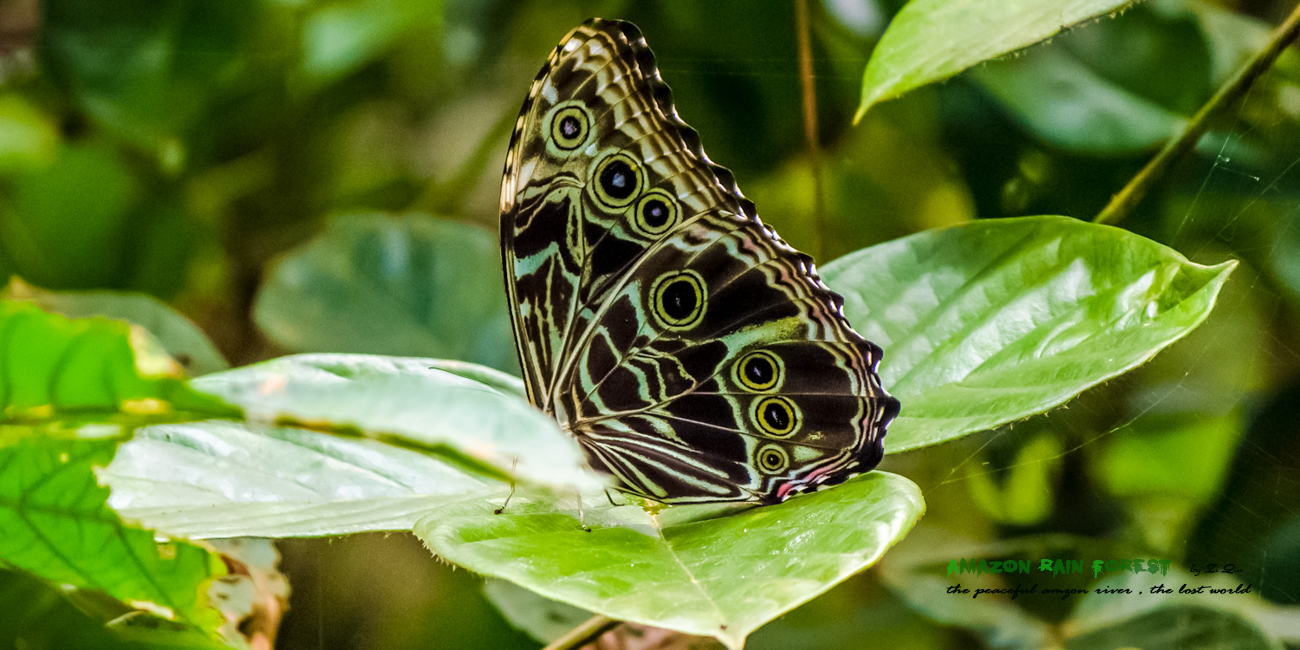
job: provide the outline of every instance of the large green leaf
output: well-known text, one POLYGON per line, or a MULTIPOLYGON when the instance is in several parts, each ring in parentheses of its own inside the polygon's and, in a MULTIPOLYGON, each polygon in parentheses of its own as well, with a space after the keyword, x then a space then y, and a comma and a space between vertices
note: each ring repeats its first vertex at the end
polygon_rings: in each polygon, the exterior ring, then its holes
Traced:
POLYGON ((275 341, 297 352, 345 352, 459 359, 517 373, 517 358, 506 306, 497 238, 480 228, 418 214, 401 215, 358 214, 338 217, 328 222, 324 234, 276 263, 260 291, 253 311, 258 325, 275 341))
POLYGON ((206 591, 212 578, 222 574, 221 562, 202 548, 180 541, 157 543, 151 531, 125 524, 107 505, 108 489, 98 486, 93 467, 107 465, 117 446, 117 439, 59 439, 35 430, 21 435, 11 426, 6 428, 7 437, 21 436, 16 442, 0 447, 0 543, 0 560, 10 566, 20 568, 55 584, 102 591, 122 603, 215 633, 221 622, 218 612, 207 605, 206 591))
POLYGON ((849 576, 871 565, 917 521, 924 507, 918 487, 903 477, 875 471, 837 487, 768 507, 694 506, 648 510, 636 505, 610 506, 599 493, 579 503, 572 498, 515 496, 502 515, 494 514, 494 502, 456 504, 440 508, 416 525, 415 532, 441 557, 477 572, 510 580, 545 596, 618 619, 717 638, 732 648, 739 648, 748 634, 777 616, 822 593, 849 576))
POLYGON ((859 251, 825 266, 822 274, 827 284, 845 297, 844 312, 859 331, 886 350, 880 369, 882 382, 902 403, 901 415, 890 428, 885 448, 892 453, 934 444, 1048 410, 1092 386, 1139 365, 1196 327, 1208 314, 1235 261, 1209 267, 1191 263, 1170 248, 1120 229, 1090 224, 1063 217, 1030 217, 982 221, 918 234, 859 251))
POLYGON ((1131 0, 912 0, 896 15, 875 49, 864 74, 862 97, 855 119, 859 119, 873 104, 935 81, 945 79, 974 65, 1039 42, 1070 26, 1117 10, 1130 4, 1131 0))
POLYGON ((170 534, 190 538, 323 536, 387 530, 407 530, 432 509, 452 501, 506 490, 506 484, 467 473, 436 457, 372 440, 346 438, 295 427, 276 427, 226 420, 211 420, 193 423, 158 425, 139 430, 131 441, 124 443, 113 461, 100 476, 113 490, 110 504, 119 514, 170 534))
POLYGON ((191 375, 200 375, 226 369, 229 365, 202 331, 184 316, 156 298, 143 294, 102 291, 74 292, 47 291, 34 287, 14 278, 0 293, 0 299, 28 300, 48 312, 58 313, 71 318, 83 318, 97 316, 124 320, 140 326, 157 339, 159 345, 191 375))
POLYGON ((491 369, 430 359, 341 354, 308 354, 291 356, 194 379, 191 386, 239 406, 253 422, 287 421, 343 431, 356 431, 385 440, 438 451, 443 450, 537 483, 581 489, 597 489, 605 483, 588 468, 576 443, 558 427, 557 423, 516 395, 518 380, 491 369), (489 384, 473 377, 493 378, 489 384))

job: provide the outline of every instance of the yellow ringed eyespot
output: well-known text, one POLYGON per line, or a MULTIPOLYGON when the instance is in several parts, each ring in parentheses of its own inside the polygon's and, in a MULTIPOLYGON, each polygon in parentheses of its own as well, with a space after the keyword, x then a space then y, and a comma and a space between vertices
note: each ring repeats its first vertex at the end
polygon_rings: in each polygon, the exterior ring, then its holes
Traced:
POLYGON ((650 292, 650 309, 662 326, 671 330, 684 330, 695 326, 703 319, 707 298, 707 291, 703 278, 697 272, 689 270, 665 273, 655 280, 650 292))
POLYGON ((785 472, 790 467, 790 460, 786 451, 776 444, 769 443, 759 448, 755 454, 756 465, 764 474, 773 475, 785 472))
POLYGON ((781 360, 778 356, 767 350, 755 350, 743 356, 733 364, 733 382, 745 389, 757 392, 765 392, 770 391, 778 387, 783 377, 783 365, 781 360))
POLYGON ((639 163, 626 153, 619 151, 602 158, 595 167, 589 184, 596 201, 603 207, 610 209, 619 209, 629 206, 641 195, 645 181, 644 174, 639 163))
POLYGON ((635 209, 631 212, 631 223, 634 230, 638 233, 647 237, 656 238, 668 231, 678 223, 680 210, 677 200, 665 190, 657 188, 648 192, 637 201, 635 209))
POLYGON ((801 416, 797 407, 792 400, 782 396, 770 396, 755 400, 751 413, 751 417, 754 423, 761 431, 776 437, 787 437, 793 434, 798 428, 801 420, 801 416))
POLYGON ((558 149, 566 152, 578 149, 587 141, 591 126, 589 113, 581 107, 573 105, 559 107, 552 115, 550 121, 550 132, 551 140, 558 149))

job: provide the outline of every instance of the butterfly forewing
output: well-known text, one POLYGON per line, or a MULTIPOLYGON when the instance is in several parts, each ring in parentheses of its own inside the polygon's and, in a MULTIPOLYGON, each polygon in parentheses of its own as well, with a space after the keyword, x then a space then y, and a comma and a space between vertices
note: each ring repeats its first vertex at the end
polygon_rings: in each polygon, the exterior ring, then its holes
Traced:
POLYGON ((810 259, 787 245, 761 222, 726 170, 710 163, 692 130, 680 121, 641 34, 631 24, 594 19, 565 37, 533 84, 518 120, 508 155, 502 194, 502 249, 516 339, 530 400, 556 417, 580 441, 593 467, 614 474, 628 491, 667 502, 733 500, 772 502, 870 470, 879 460, 885 427, 897 412, 898 403, 881 388, 875 370, 881 351, 854 332, 840 313, 841 300, 818 280, 810 259))

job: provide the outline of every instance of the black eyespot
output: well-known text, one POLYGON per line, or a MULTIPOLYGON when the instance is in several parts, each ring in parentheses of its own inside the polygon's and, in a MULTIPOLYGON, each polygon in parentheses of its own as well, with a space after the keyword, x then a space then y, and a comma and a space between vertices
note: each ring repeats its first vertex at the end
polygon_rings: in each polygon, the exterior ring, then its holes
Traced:
POLYGON ((639 200, 631 216, 631 225, 636 232, 648 238, 657 238, 668 231, 677 224, 679 209, 678 202, 669 192, 661 188, 656 188, 647 192, 639 200))
POLYGON ((645 223, 653 228, 660 228, 667 222, 671 214, 669 208, 660 200, 656 199, 652 199, 646 202, 644 212, 643 211, 645 223))
POLYGON ((754 424, 759 430, 771 436, 782 438, 791 436, 798 430, 801 417, 797 406, 790 399, 778 395, 766 397, 755 401, 751 411, 751 417, 754 424))
POLYGON ((576 150, 586 143, 590 126, 590 116, 580 105, 561 105, 551 118, 551 143, 561 152, 567 152, 576 150))
POLYGON ((746 363, 743 370, 750 383, 756 385, 765 385, 770 383, 775 377, 775 369, 770 360, 761 356, 756 356, 749 359, 746 363))
POLYGON ((786 452, 778 446, 771 444, 762 446, 757 452, 756 457, 757 465, 760 470, 767 474, 778 474, 783 472, 788 469, 790 463, 789 458, 786 452))
POLYGON ((643 192, 645 182, 644 174, 638 161, 630 155, 620 150, 599 158, 592 172, 592 181, 589 185, 591 193, 601 208, 612 211, 626 208, 639 198, 643 192))
POLYGON ((562 118, 560 122, 560 131, 566 139, 573 139, 581 132, 581 126, 577 118, 571 115, 567 115, 562 118))
POLYGON ((651 290, 650 305, 655 316, 665 328, 678 330, 690 328, 698 324, 703 317, 705 304, 707 298, 703 278, 693 271, 686 270, 665 274, 656 280, 651 290))
POLYGON ((769 351, 760 349, 752 351, 739 359, 733 366, 733 379, 736 384, 745 389, 757 392, 772 392, 778 388, 782 378, 783 368, 781 360, 778 356, 769 351))
POLYGON ((629 197, 636 189, 636 181, 633 170, 627 163, 619 159, 615 159, 605 166, 601 172, 599 180, 605 193, 617 200, 623 200, 629 197))
POLYGON ((762 416, 766 424, 771 428, 777 430, 784 430, 788 428, 790 424, 792 415, 784 405, 777 402, 770 402, 763 409, 762 416))
POLYGON ((698 305, 698 296, 692 283, 684 279, 671 282, 664 289, 662 294, 662 303, 665 313, 675 320, 684 320, 690 317, 698 305))

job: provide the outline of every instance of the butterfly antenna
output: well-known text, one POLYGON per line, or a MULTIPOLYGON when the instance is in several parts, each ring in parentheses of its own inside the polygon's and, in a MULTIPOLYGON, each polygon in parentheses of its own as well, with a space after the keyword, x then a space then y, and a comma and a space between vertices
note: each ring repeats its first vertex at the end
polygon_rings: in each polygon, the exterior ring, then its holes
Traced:
POLYGON ((494 510, 494 514, 499 515, 503 513, 514 494, 516 487, 516 483, 514 479, 514 474, 517 464, 518 459, 516 456, 512 461, 510 485, 510 490, 508 495, 502 506, 494 510))

